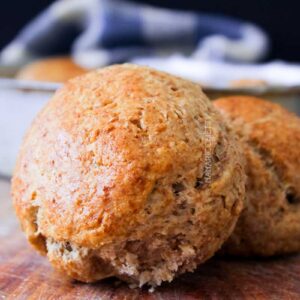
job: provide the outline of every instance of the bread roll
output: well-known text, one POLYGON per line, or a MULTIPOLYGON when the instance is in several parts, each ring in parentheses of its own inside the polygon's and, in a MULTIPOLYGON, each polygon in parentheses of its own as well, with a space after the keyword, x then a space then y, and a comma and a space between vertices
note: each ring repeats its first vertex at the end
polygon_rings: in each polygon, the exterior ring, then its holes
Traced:
POLYGON ((237 80, 232 80, 230 83, 230 87, 239 88, 254 88, 265 87, 269 85, 267 81, 259 79, 241 79, 237 80))
POLYGON ((71 80, 57 93, 35 120, 23 143, 12 182, 12 193, 17 214, 28 239, 36 249, 47 255, 53 265, 73 278, 87 283, 114 276, 140 286, 146 283, 155 286, 164 281, 170 281, 177 275, 194 269, 213 255, 232 232, 242 208, 245 185, 245 180, 242 155, 234 137, 227 125, 197 84, 145 67, 126 64, 105 68, 71 80))
POLYGON ((64 82, 72 78, 83 74, 87 72, 88 70, 74 63, 72 59, 68 57, 54 57, 52 58, 42 59, 34 62, 22 68, 19 72, 16 77, 17 79, 38 81, 55 82, 59 83, 64 82))
POLYGON ((239 136, 246 156, 246 172, 248 176, 246 187, 246 207, 240 218, 233 234, 225 245, 223 251, 230 254, 247 256, 251 255, 266 256, 285 254, 300 251, 300 158, 299 154, 300 144, 300 118, 276 104, 252 97, 240 96, 233 96, 219 99, 213 103, 232 122, 232 126, 239 136))

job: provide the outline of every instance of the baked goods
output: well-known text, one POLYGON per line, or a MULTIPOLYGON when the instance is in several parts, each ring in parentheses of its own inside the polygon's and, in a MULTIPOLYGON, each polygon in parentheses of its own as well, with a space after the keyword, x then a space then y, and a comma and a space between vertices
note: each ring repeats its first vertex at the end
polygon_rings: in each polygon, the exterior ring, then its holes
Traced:
POLYGON ((87 72, 88 70, 78 65, 69 57, 53 57, 39 60, 32 63, 22 68, 17 74, 16 78, 23 80, 45 81, 50 82, 64 82, 72 78, 83 74, 87 72))
POLYGON ((276 104, 252 97, 240 96, 234 96, 219 99, 213 103, 230 120, 242 143, 247 161, 246 166, 246 172, 248 176, 246 188, 246 206, 240 218, 233 234, 223 248, 224 252, 236 255, 254 255, 265 256, 276 255, 300 251, 300 158, 299 154, 300 144, 300 118, 276 104))
POLYGON ((178 274, 195 269, 197 265, 205 261, 215 253, 232 232, 243 205, 245 182, 242 156, 234 136, 220 115, 203 93, 197 84, 145 67, 126 64, 102 69, 71 80, 59 91, 35 120, 23 143, 12 182, 12 193, 17 214, 28 239, 35 248, 46 255, 56 268, 81 281, 90 282, 113 276, 141 286, 146 283, 155 286, 164 281, 170 281, 178 274))
POLYGON ((257 79, 241 79, 237 80, 232 80, 230 83, 230 87, 241 88, 247 88, 260 87, 264 87, 268 86, 268 84, 265 80, 257 79))

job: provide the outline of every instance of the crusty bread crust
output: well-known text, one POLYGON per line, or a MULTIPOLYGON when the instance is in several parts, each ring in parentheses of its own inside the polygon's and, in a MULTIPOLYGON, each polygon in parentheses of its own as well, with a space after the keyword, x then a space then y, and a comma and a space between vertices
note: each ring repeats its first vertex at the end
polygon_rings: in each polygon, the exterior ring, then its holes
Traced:
POLYGON ((59 83, 64 82, 72 78, 83 74, 89 71, 88 70, 78 65, 69 57, 53 57, 39 60, 29 64, 21 69, 16 76, 17 79, 38 81, 55 82, 59 83))
POLYGON ((247 206, 241 216, 236 229, 222 250, 228 253, 238 255, 258 255, 267 256, 300 251, 300 158, 299 154, 300 144, 300 119, 295 115, 287 111, 279 105, 253 97, 241 96, 233 96, 216 100, 214 104, 229 120, 239 136, 242 143, 247 161, 246 166, 246 172, 248 176, 246 191, 247 191, 247 206))
POLYGON ((53 264, 74 278, 84 281, 93 281, 114 275, 131 282, 156 285, 166 280, 171 281, 176 274, 195 269, 198 264, 204 262, 216 252, 232 231, 243 205, 245 179, 241 151, 232 133, 222 118, 196 84, 149 68, 126 64, 110 67, 90 73, 70 81, 57 93, 35 120, 23 143, 12 182, 12 193, 17 214, 29 240, 39 251, 46 253, 53 264))

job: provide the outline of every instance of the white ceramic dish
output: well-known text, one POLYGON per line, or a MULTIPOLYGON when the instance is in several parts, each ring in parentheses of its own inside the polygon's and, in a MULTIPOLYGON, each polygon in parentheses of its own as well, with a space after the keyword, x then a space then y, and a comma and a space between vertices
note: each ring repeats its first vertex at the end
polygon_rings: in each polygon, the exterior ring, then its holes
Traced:
POLYGON ((35 116, 41 109, 59 86, 58 84, 48 84, 29 82, 23 82, 11 79, 0 79, 0 175, 5 176, 10 176, 14 167, 15 161, 21 141, 27 129, 35 116))

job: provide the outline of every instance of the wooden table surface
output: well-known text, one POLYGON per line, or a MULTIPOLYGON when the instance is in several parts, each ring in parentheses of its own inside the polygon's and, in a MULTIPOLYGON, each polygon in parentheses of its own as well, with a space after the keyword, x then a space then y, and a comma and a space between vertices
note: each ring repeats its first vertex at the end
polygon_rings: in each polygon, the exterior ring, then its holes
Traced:
POLYGON ((170 284, 165 284, 151 293, 146 289, 131 289, 125 284, 113 279, 95 284, 84 284, 68 280, 52 269, 45 258, 41 257, 28 246, 26 240, 20 230, 12 209, 9 194, 9 182, 0 181, 0 299, 68 299, 72 300, 83 299, 185 299, 271 299, 277 300, 292 299, 300 299, 300 255, 264 260, 242 260, 214 258, 204 265, 199 267, 195 273, 183 275, 170 284))

